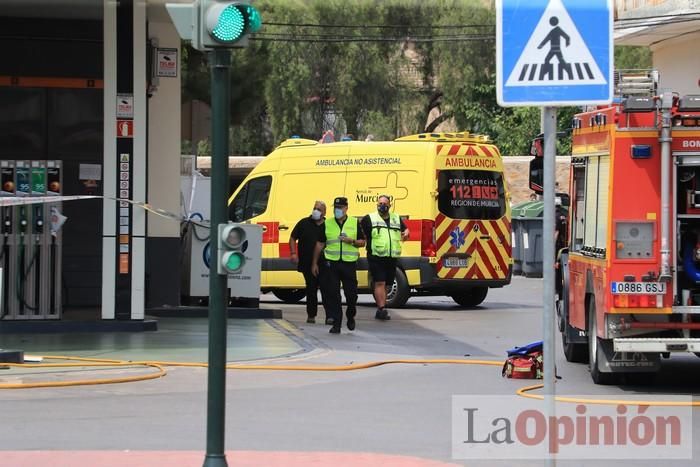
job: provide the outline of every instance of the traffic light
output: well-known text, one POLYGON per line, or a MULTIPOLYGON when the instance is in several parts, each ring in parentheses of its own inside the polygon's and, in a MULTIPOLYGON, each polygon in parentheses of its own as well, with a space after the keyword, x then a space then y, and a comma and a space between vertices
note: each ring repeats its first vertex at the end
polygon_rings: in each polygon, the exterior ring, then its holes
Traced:
POLYGON ((202 0, 202 18, 203 22, 202 35, 202 43, 205 47, 230 46, 246 39, 248 34, 258 31, 262 24, 259 12, 251 5, 245 2, 216 1, 212 0, 206 1, 202 0))
POLYGON ((232 284, 233 296, 240 297, 258 297, 259 293, 262 249, 262 227, 254 224, 230 223, 218 225, 217 274, 229 276, 229 282, 235 282, 235 288, 232 284))
POLYGON ((235 274, 239 274, 245 265, 245 252, 248 246, 245 230, 240 226, 236 224, 219 224, 219 234, 217 272, 222 275, 235 274))
POLYGON ((238 47, 246 47, 248 35, 258 31, 262 25, 261 14, 246 0, 233 1, 227 0, 196 0, 191 4, 179 4, 167 3, 166 7, 181 38, 192 42, 192 47, 198 50, 204 51, 215 48, 238 47))

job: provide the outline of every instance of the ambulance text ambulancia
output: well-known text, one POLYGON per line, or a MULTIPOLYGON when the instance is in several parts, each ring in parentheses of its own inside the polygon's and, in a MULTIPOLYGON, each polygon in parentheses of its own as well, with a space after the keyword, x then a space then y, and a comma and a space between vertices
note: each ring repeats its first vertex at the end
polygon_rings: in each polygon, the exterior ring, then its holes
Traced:
MULTIPOLYGON (((330 203, 338 195, 349 199, 349 215, 359 217, 375 211, 378 195, 390 195, 393 210, 402 217, 411 235, 403 244, 395 281, 388 292, 388 306, 402 306, 411 295, 447 295, 463 306, 476 306, 484 300, 490 287, 501 287, 510 283, 512 269, 510 208, 500 152, 486 137, 464 133, 439 133, 408 136, 385 142, 342 141, 323 144, 316 141, 296 138, 286 140, 254 169, 230 199, 229 218, 235 222, 252 222, 263 226, 262 288, 289 302, 299 301, 304 295, 304 280, 289 259, 289 237, 292 228, 299 219, 308 215, 316 199, 330 203)), ((364 249, 358 264, 359 289, 368 291, 371 284, 364 249)))
POLYGON ((592 379, 599 384, 614 383, 618 374, 653 372, 660 366, 660 357, 682 352, 700 353, 700 151, 700 96, 679 96, 667 90, 656 90, 656 73, 622 74, 618 76, 619 101, 611 106, 579 114, 574 118, 570 184, 569 246, 560 255, 561 281, 558 285, 557 310, 565 355, 568 361, 589 362, 592 379))

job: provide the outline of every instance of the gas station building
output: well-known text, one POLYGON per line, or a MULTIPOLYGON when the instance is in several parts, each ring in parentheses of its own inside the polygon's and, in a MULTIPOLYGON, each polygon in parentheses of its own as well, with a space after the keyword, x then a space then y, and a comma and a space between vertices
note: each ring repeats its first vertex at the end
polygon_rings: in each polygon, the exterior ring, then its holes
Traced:
MULTIPOLYGON (((180 213, 180 39, 161 0, 3 0, 0 4, 0 49, 4 58, 0 63, 0 157, 4 170, 42 165, 39 161, 57 161, 60 168, 60 195, 99 195, 107 199, 88 199, 61 203, 59 212, 68 218, 60 232, 61 281, 56 287, 64 309, 74 308, 95 309, 94 319, 141 320, 147 307, 179 305, 180 262, 179 223, 119 200, 145 201, 155 207, 175 213, 180 213)), ((27 270, 36 266, 38 257, 44 265, 56 260, 55 254, 37 255, 40 239, 36 225, 40 218, 29 207, 26 237, 19 241, 20 218, 16 207, 2 213, 12 232, 4 237, 7 244, 27 246, 25 266, 4 284, 11 300, 29 286, 33 274, 27 270)), ((31 292, 19 301, 28 318, 61 317, 38 310, 31 292)), ((42 287, 35 287, 38 298, 42 287)))

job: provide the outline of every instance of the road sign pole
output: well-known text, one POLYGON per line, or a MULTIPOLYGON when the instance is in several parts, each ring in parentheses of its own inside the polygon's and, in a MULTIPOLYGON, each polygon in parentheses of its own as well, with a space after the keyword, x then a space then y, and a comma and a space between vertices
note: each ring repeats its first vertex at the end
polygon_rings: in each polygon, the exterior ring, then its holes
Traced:
MULTIPOLYGON (((224 449, 225 439, 225 413, 226 369, 227 299, 226 294, 227 276, 218 274, 215 265, 211 263, 209 275, 209 350, 208 373, 207 426, 207 441, 204 467, 228 467, 224 449)), ((208 55, 211 72, 212 149, 211 174, 210 236, 211 259, 215 260, 218 256, 218 225, 227 222, 226 204, 228 187, 229 121, 231 52, 227 49, 213 49, 208 55)))
MULTIPOLYGON (((544 273, 543 304, 543 356, 545 411, 548 420, 555 416, 555 321, 554 317, 555 295, 555 209, 556 136, 557 111, 555 107, 544 107, 542 113, 543 117, 544 147, 543 163, 544 173, 543 179, 544 199, 543 230, 543 269, 544 273)), ((545 461, 545 466, 556 466, 556 460, 550 452, 545 461)))

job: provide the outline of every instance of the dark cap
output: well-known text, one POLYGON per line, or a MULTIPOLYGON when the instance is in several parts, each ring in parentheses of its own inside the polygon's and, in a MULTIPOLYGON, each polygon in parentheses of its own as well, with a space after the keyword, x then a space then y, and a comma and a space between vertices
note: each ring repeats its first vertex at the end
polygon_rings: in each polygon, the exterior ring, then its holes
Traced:
POLYGON ((334 206, 348 206, 348 201, 346 197, 336 197, 334 200, 334 206))

